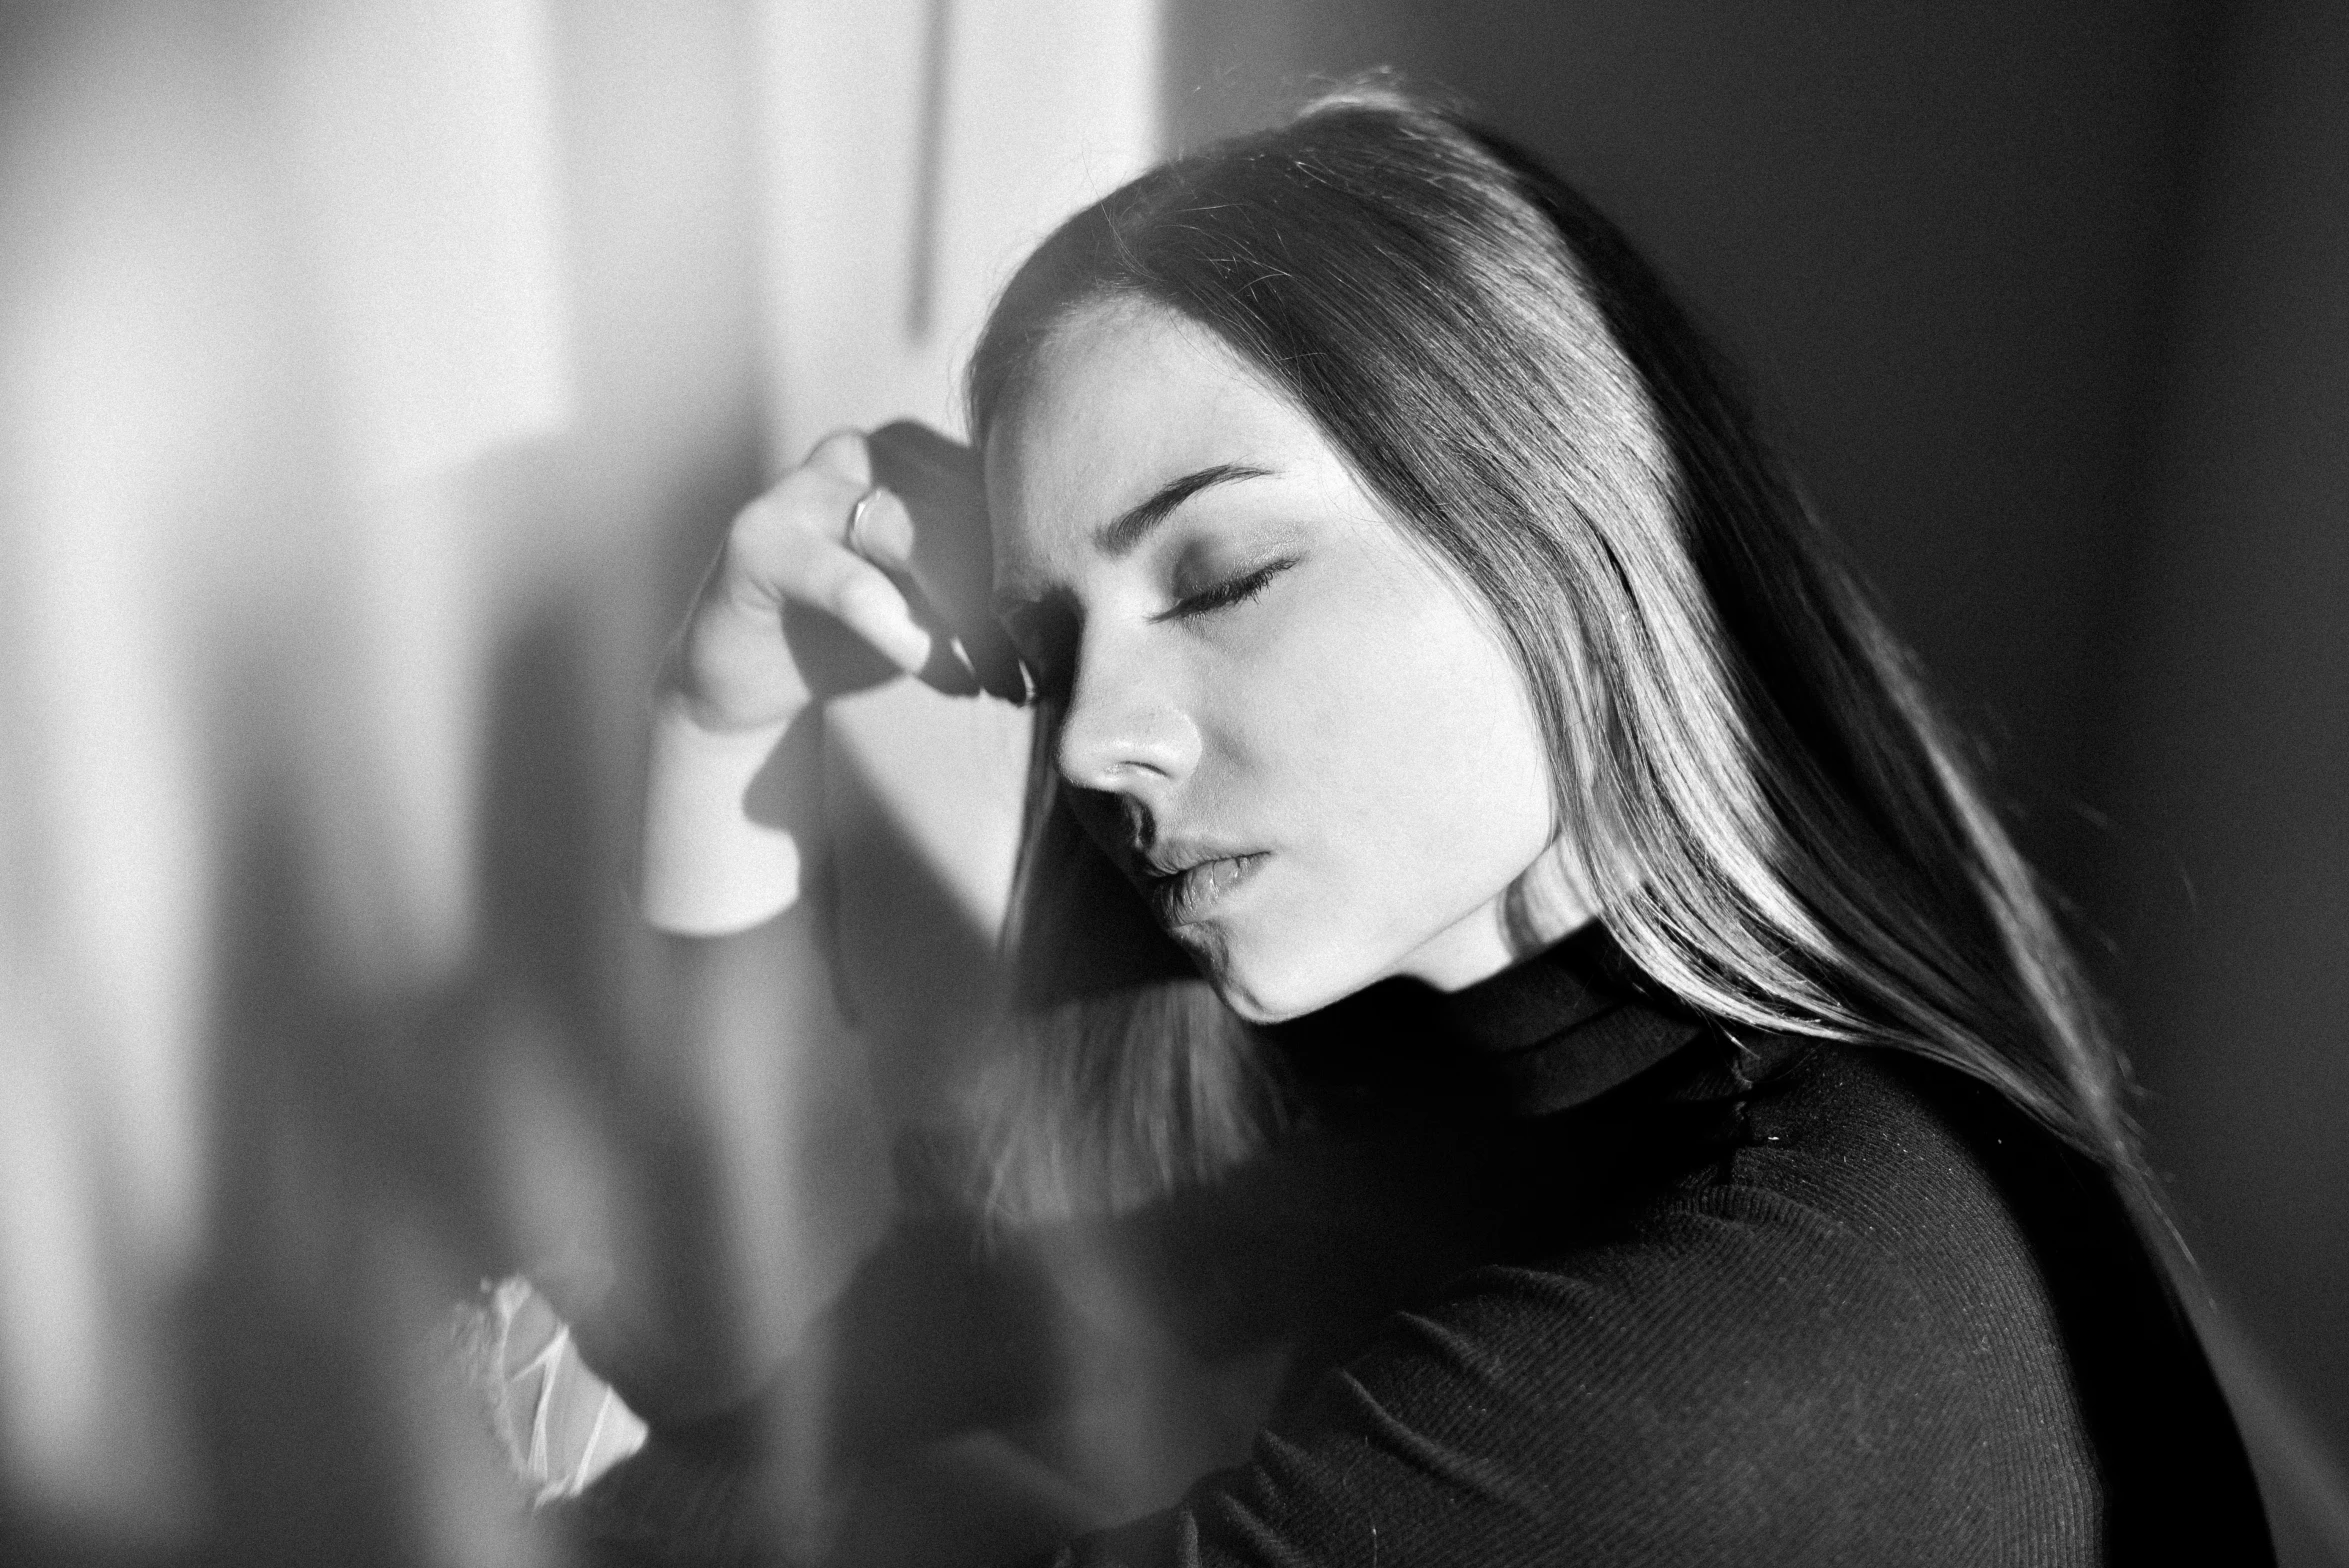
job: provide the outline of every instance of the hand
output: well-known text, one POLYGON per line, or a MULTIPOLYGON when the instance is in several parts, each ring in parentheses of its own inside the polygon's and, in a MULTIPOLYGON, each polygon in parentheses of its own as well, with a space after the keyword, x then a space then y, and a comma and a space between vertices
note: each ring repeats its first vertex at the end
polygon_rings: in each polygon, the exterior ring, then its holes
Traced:
POLYGON ((490 1425, 514 1474, 532 1488, 537 1504, 576 1496, 606 1471, 643 1447, 649 1433, 644 1423, 580 1357, 570 1329, 524 1277, 512 1276, 486 1289, 481 1303, 458 1308, 453 1326, 459 1369, 485 1402, 490 1425))
POLYGON ((682 701, 697 724, 714 732, 749 731, 787 722, 811 701, 910 672, 950 694, 989 692, 1016 702, 1026 698, 1027 679, 989 605, 992 567, 977 454, 927 427, 901 420, 870 434, 839 432, 818 443, 803 463, 738 515, 663 669, 663 692, 682 701), (854 545, 848 540, 852 513, 870 490, 854 545))

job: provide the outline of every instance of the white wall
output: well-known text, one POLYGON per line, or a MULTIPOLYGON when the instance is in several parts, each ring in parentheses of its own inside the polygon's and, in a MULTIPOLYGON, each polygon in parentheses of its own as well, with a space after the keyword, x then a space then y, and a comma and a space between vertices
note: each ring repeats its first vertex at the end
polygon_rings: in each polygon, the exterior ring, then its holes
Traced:
MULTIPOLYGON (((448 1305, 485 1273, 542 1262, 609 1279, 613 1333, 692 1358, 684 1323, 718 1320, 738 1352, 801 1317, 878 1221, 887 1197, 872 1076, 832 1032, 814 976, 769 964, 698 986, 706 1016, 675 1016, 676 961, 635 931, 624 891, 644 695, 659 646, 726 519, 821 428, 906 412, 947 419, 950 375, 1004 259, 1156 145, 1155 19, 1151 0, 583 3, 536 0, 184 0, 103 8, 58 1, 0 17, 0 1368, 0 1557, 159 1560, 201 1547, 234 1561, 526 1561, 541 1552, 427 1372, 448 1305), (918 232, 930 284, 913 310, 918 232)), ((967 943, 1001 900, 1009 818, 956 813, 946 793, 856 794, 907 747, 997 776, 1017 768, 1018 720, 890 691, 841 726, 840 812, 858 844, 927 872, 967 943)))

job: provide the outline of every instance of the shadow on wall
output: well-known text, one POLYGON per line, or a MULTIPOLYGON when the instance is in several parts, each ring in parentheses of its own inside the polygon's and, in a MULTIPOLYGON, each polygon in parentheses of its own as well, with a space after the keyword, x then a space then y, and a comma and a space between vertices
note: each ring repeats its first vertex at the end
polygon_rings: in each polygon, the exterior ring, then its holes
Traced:
POLYGON ((244 796, 219 923, 230 964, 222 979, 212 1120, 218 1146, 214 1239, 182 1313, 191 1429, 203 1434, 199 1484, 211 1507, 205 1561, 560 1561, 559 1543, 523 1515, 474 1394, 451 1375, 451 1311, 484 1279, 527 1267, 575 1320, 594 1357, 645 1411, 659 1414, 733 1378, 772 1346, 741 1313, 762 1287, 739 1274, 773 1243, 746 1231, 792 1217, 746 1205, 735 1161, 771 1166, 779 1177, 840 1164, 794 1095, 758 1102, 758 1084, 696 1055, 708 1034, 675 1017, 661 984, 676 953, 636 929, 609 828, 616 773, 600 756, 590 671, 605 633, 582 596, 551 603, 518 629, 499 658, 486 718, 479 945, 465 972, 426 992, 389 996, 351 981, 347 959, 321 941, 318 868, 304 860, 305 816, 294 781, 261 776, 244 796), (710 1094, 735 1096, 747 1149, 711 1117, 710 1094))
POLYGON ((194 1429, 206 1434, 201 1466, 214 1524, 206 1549, 219 1562, 546 1560, 551 1548, 520 1512, 479 1410, 446 1364, 452 1310, 481 1280, 529 1263, 587 1298, 620 1271, 661 1291, 611 1320, 638 1343, 677 1346, 671 1324, 722 1337, 733 1297, 724 1278, 721 1183, 691 1107, 627 1027, 627 972, 596 960, 612 947, 614 877, 586 692, 588 616, 569 605, 543 612, 502 655, 490 714, 480 956, 466 975, 429 994, 387 998, 352 991, 319 938, 315 869, 302 863, 302 813, 283 780, 260 779, 241 809, 221 926, 230 960, 217 1021, 215 1238, 184 1315, 194 1429))

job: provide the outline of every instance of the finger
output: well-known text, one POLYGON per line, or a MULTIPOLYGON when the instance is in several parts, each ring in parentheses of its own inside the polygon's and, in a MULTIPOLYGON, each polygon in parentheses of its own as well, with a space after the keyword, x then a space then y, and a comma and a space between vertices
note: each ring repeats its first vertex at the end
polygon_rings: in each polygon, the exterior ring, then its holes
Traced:
POLYGON ((862 516, 853 516, 847 534, 857 552, 893 576, 906 591, 916 620, 931 629, 952 634, 951 648, 943 637, 935 646, 921 678, 951 695, 974 695, 983 690, 1015 702, 1025 699, 1026 684, 1007 639, 988 612, 971 613, 951 584, 936 583, 917 541, 918 525, 900 497, 883 488, 860 500, 862 516))
POLYGON ((862 488, 875 482, 872 458, 867 438, 863 432, 852 428, 843 428, 829 433, 814 444, 800 466, 804 469, 813 469, 862 488))
POLYGON ((897 495, 887 489, 873 489, 852 503, 843 531, 843 541, 869 561, 892 572, 912 573, 917 528, 908 509, 897 495))
POLYGON ((925 591, 917 577, 909 590, 915 616, 924 624, 946 635, 940 646, 950 639, 958 673, 949 676, 940 674, 936 655, 923 677, 954 695, 974 695, 984 692, 1019 705, 1026 701, 1029 682, 1008 637, 989 613, 949 615, 941 612, 939 596, 925 591))
POLYGON ((922 627, 904 592, 878 567, 841 547, 828 547, 806 567, 805 596, 853 630, 901 668, 918 674, 932 661, 935 644, 944 641, 922 627))
POLYGON ((730 544, 744 551, 750 564, 779 560, 791 553, 794 540, 811 536, 834 544, 844 539, 855 501, 869 489, 869 484, 840 471, 848 464, 845 445, 833 448, 834 457, 825 463, 812 462, 793 470, 743 510, 730 536, 730 544))
POLYGON ((935 654, 923 679, 961 695, 985 692, 1014 703, 1024 703, 1030 687, 1008 635, 985 608, 973 609, 959 584, 934 581, 936 563, 926 560, 918 542, 918 525, 904 502, 894 492, 881 488, 862 501, 862 518, 853 518, 849 532, 859 553, 896 576, 913 580, 916 618, 952 630, 956 643, 956 669, 948 671, 935 654))
POLYGON ((918 674, 923 681, 946 696, 975 696, 982 688, 962 650, 959 640, 942 637, 935 639, 930 657, 918 674))
POLYGON ((981 687, 993 696, 1024 706, 1030 694, 1030 682, 1015 647, 1001 625, 989 614, 979 626, 961 629, 961 642, 981 687))
POLYGON ((882 488, 866 492, 851 508, 842 543, 851 551, 882 570, 905 597, 912 617, 937 641, 932 656, 934 663, 939 650, 958 634, 955 617, 946 612, 942 594, 935 590, 930 573, 919 562, 918 526, 898 496, 882 488))

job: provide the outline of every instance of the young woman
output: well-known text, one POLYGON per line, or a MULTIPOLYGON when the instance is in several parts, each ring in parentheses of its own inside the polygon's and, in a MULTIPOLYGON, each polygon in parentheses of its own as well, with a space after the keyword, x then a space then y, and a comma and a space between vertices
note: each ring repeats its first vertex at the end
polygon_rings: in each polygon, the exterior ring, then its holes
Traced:
MULTIPOLYGON (((2228 1415, 2172 1290, 2159 1205, 2130 1137, 2122 1074, 2039 894, 1920 687, 1689 326, 1621 235, 1553 177, 1498 140, 1415 102, 1358 94, 1151 172, 1065 224, 1008 286, 970 367, 974 470, 938 439, 836 437, 741 518, 678 643, 655 751, 652 902, 728 901, 724 827, 746 768, 815 698, 786 627, 835 619, 900 666, 1035 701, 1039 737, 994 1063, 973 1119, 970 1206, 910 1221, 834 1312, 823 1343, 825 1475, 966 1427, 1011 1430, 1051 1398, 1049 1253, 1079 1234, 1159 1291, 1174 1331, 1203 1358, 1283 1351, 1254 1442, 1162 1513, 1066 1546, 1074 1564, 2265 1561, 2258 1496, 2228 1415)), ((785 1534, 764 1414, 661 1431, 575 1505, 609 1546, 755 1561, 785 1534)))

